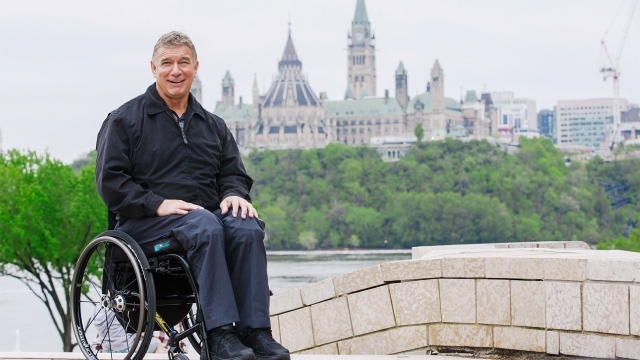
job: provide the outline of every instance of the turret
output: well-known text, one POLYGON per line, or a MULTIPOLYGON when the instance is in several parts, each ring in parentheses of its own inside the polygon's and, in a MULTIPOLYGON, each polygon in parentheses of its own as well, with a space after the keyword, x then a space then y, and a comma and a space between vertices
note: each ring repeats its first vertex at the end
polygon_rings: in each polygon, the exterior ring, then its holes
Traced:
POLYGON ((400 62, 397 69, 395 74, 396 84, 396 98, 398 102, 399 102, 403 109, 406 109, 409 100, 408 95, 408 80, 407 73, 402 62, 400 62))
POLYGON ((234 81, 229 72, 228 69, 222 82, 222 96, 223 108, 225 109, 229 106, 233 106, 235 101, 234 98, 234 81))

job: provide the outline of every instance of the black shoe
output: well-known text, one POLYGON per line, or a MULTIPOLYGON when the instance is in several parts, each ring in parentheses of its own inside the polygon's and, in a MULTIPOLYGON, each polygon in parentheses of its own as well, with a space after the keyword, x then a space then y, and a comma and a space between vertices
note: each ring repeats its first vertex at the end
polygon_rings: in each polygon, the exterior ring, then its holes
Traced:
POLYGON ((241 340, 243 344, 251 348, 254 352, 258 360, 290 360, 290 356, 289 351, 273 339, 272 333, 270 328, 259 328, 257 329, 248 329, 242 333, 241 340))
POLYGON ((210 356, 210 360, 255 360, 256 358, 252 350, 241 343, 238 337, 239 334, 236 331, 233 325, 229 324, 211 330, 207 332, 207 342, 210 356))

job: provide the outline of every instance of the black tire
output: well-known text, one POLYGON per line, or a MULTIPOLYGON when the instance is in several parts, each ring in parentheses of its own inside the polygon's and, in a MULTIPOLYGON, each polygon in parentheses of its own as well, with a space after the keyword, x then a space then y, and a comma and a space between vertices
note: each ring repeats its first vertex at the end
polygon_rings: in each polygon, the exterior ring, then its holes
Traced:
POLYGON ((155 289, 148 262, 138 244, 130 236, 118 231, 107 231, 97 236, 85 249, 80 256, 74 272, 70 294, 72 325, 78 346, 87 359, 98 360, 98 352, 110 353, 112 358, 111 339, 122 338, 121 351, 116 347, 113 352, 127 352, 123 360, 142 360, 153 337, 156 303, 155 289), (105 334, 97 335, 98 330, 93 325, 101 324, 105 334))
POLYGON ((173 360, 189 360, 188 356, 182 353, 177 353, 179 354, 175 354, 173 358, 175 359, 173 360))

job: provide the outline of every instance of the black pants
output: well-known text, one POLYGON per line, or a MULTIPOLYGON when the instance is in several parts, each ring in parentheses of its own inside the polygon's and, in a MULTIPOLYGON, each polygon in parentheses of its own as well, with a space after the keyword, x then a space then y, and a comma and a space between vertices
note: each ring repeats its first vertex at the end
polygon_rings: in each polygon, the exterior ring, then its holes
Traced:
POLYGON ((125 232, 141 244, 172 235, 178 240, 187 252, 187 260, 198 285, 201 305, 207 330, 223 325, 235 322, 239 332, 247 327, 254 328, 270 327, 269 308, 269 293, 266 254, 263 241, 264 237, 264 222, 256 218, 233 217, 230 210, 226 215, 221 215, 221 211, 193 210, 185 215, 171 215, 163 217, 128 219, 116 226, 116 230, 125 232))

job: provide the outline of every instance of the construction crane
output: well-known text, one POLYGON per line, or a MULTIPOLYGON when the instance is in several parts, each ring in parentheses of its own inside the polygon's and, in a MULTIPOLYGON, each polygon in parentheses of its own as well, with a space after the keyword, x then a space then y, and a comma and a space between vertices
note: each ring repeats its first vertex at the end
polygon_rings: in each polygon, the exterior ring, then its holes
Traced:
MULTIPOLYGON (((611 76, 613 79, 613 88, 614 92, 613 101, 613 125, 611 130, 608 134, 607 140, 610 150, 613 150, 618 142, 620 135, 621 112, 619 91, 620 59, 624 45, 637 4, 639 0, 632 0, 631 10, 623 29, 622 38, 618 52, 615 58, 611 57, 607 48, 604 37, 606 37, 609 30, 608 29, 601 41, 601 44, 608 60, 609 66, 604 66, 599 70, 603 75, 604 81, 611 76)), ((623 142, 621 138, 619 142, 623 142)))

